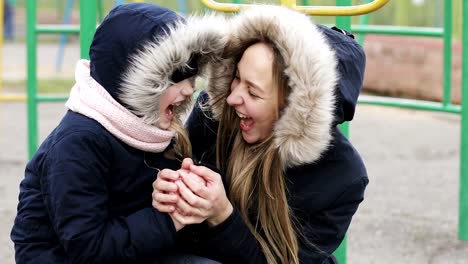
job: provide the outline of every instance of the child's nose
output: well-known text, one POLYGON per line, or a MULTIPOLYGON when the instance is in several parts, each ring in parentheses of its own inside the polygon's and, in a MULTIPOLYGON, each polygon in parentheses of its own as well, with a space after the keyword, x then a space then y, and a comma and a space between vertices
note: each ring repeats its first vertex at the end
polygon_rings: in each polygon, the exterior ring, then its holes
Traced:
POLYGON ((184 96, 188 96, 187 97, 192 95, 194 92, 193 86, 190 84, 186 86, 185 85, 181 92, 184 96))

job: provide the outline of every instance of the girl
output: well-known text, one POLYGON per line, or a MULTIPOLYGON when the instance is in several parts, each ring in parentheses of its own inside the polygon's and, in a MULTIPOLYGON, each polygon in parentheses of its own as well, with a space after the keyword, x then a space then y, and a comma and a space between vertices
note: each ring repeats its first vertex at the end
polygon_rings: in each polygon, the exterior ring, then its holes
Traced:
POLYGON ((193 91, 193 80, 205 63, 202 59, 208 59, 222 49, 225 44, 219 19, 213 16, 185 21, 173 11, 151 4, 140 3, 119 6, 113 9, 98 28, 90 48, 90 61, 80 60, 76 68, 76 83, 66 104, 69 110, 61 121, 43 143, 26 167, 25 177, 20 186, 18 210, 11 236, 15 246, 16 263, 152 263, 173 245, 176 232, 184 226, 168 215, 157 211, 151 207, 151 185, 160 169, 167 167, 179 167, 181 163, 163 158, 163 153, 175 137, 179 156, 190 157, 190 145, 179 123, 180 115, 188 108, 193 91))

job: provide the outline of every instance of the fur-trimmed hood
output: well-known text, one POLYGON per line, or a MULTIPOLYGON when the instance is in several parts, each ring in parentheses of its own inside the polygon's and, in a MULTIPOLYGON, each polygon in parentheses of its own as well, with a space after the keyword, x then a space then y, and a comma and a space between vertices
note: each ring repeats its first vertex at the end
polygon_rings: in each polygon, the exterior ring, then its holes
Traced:
MULTIPOLYGON (((91 76, 103 86, 111 95, 116 100, 148 124, 155 124, 159 117, 159 98, 163 91, 173 84, 175 72, 179 76, 201 74, 207 61, 211 60, 212 56, 219 56, 227 42, 225 17, 213 14, 185 19, 168 9, 150 3, 134 3, 118 6, 112 10, 97 30, 90 50, 91 64, 91 76)), ((175 108, 178 113, 187 111, 190 107, 190 100, 186 100, 182 105, 175 108)))
MULTIPOLYGON (((291 90, 287 106, 274 126, 273 137, 284 165, 288 167, 316 161, 327 148, 332 137, 331 132, 334 116, 335 90, 338 78, 337 59, 325 36, 313 22, 305 15, 281 6, 258 5, 242 11, 230 20, 229 41, 224 54, 228 54, 254 39, 265 39, 270 41, 279 51, 285 63, 285 69, 284 74, 288 76, 291 90)), ((229 89, 236 65, 234 58, 225 58, 220 64, 214 63, 210 68, 207 92, 210 98, 215 98, 229 89)), ((214 116, 218 119, 223 102, 217 103, 210 101, 214 116)))

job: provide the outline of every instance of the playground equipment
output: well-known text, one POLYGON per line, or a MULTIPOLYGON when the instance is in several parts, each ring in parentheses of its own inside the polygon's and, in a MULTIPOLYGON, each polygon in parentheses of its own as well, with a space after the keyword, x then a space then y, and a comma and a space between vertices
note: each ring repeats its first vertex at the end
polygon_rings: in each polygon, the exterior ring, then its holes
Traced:
MULTIPOLYGON (((31 25, 31 30, 28 26, 26 34, 29 36, 28 28, 29 29, 36 34, 61 34, 59 42, 59 49, 57 54, 56 69, 60 69, 63 58, 64 47, 66 44, 67 36, 71 34, 80 35, 80 26, 74 25, 70 25, 71 15, 74 3, 74 0, 67 0, 66 9, 64 16, 64 20, 62 25, 31 25)), ((27 96, 23 94, 4 94, 2 90, 3 85, 0 77, 0 102, 4 101, 13 102, 21 102, 27 100, 27 96)), ((48 96, 43 97, 38 95, 38 101, 61 101, 66 99, 66 97, 48 96)), ((102 20, 102 5, 101 1, 97 1, 97 9, 100 15, 100 20, 102 20)), ((27 12, 34 8, 35 11, 37 7, 37 3, 31 4, 27 0, 27 12)), ((0 0, 0 13, 3 18, 3 2, 9 0, 0 0)), ((34 13, 34 19, 27 17, 27 23, 30 21, 36 24, 36 13, 34 13)), ((124 4, 125 0, 115 0, 114 5, 124 4)), ((3 30, 0 36, 0 47, 3 46, 3 30)), ((37 47, 36 37, 30 45, 37 47)), ((133 2, 143 2, 143 0, 133 0, 133 2)), ((28 43, 32 37, 27 37, 28 43)), ((2 65, 0 60, 0 69, 2 69, 2 65)), ((14 0, 10 2, 14 5, 14 0)), ((186 0, 178 0, 182 2, 186 0)), ((30 58, 28 52, 28 60, 30 58)), ((28 83, 26 87, 30 87, 28 83)), ((83 12, 81 8, 80 13, 83 12)), ((3 23, 3 19, 0 23, 3 23)), ((1 78, 1 71, 0 76, 1 78)))
MULTIPOLYGON (((282 4, 309 14, 327 16, 337 16, 336 21, 337 26, 355 33, 392 34, 440 37, 444 37, 444 96, 441 103, 413 100, 407 100, 392 98, 370 97, 361 97, 359 103, 409 108, 432 111, 438 111, 461 114, 460 178, 459 229, 459 240, 468 240, 468 107, 463 107, 451 104, 450 100, 451 96, 451 14, 452 0, 445 0, 445 19, 444 28, 409 28, 374 26, 360 25, 351 27, 351 20, 350 16, 363 14, 374 11, 385 4, 390 0, 375 0, 359 6, 351 6, 351 0, 336 0, 337 7, 324 6, 320 7, 297 6, 295 1, 289 0, 282 0, 282 4)), ((28 127, 28 151, 30 158, 36 150, 38 145, 37 132, 37 104, 41 102, 62 101, 67 97, 37 96, 36 50, 37 44, 37 34, 80 34, 80 52, 82 58, 88 58, 88 52, 96 26, 96 2, 92 0, 80 0, 80 14, 86 13, 85 19, 81 19, 79 28, 65 25, 59 26, 36 25, 36 0, 27 0, 27 48, 28 64, 27 72, 28 76, 27 87, 28 127)), ((462 105, 468 106, 468 60, 464 59, 462 63, 462 105)), ((233 6, 233 4, 222 4, 209 0, 200 0, 210 8, 226 12, 234 12, 240 8, 248 5, 233 6)), ((468 47, 468 18, 463 17, 463 32, 462 47, 468 47)), ((341 264, 346 262, 346 242, 344 242, 335 253, 341 264)), ((468 1, 463 1, 462 12, 468 15, 468 1)), ((348 127, 346 123, 341 129, 348 135, 348 127)), ((463 58, 468 58, 468 51, 463 49, 463 58)), ((0 93, 0 101, 4 98, 0 93)))
MULTIPOLYGON (((325 16, 352 16, 370 13, 380 8, 386 4, 390 0, 375 0, 371 2, 364 4, 352 6, 351 1, 343 1, 337 0, 337 6, 299 6, 296 4, 296 0, 281 0, 281 4, 289 7, 293 9, 310 15, 325 16), (340 2, 344 3, 346 4, 340 4, 340 2), (349 2, 349 4, 345 3, 349 2)), ((220 3, 213 0, 201 0, 208 8, 219 11, 226 12, 238 12, 242 8, 248 7, 250 4, 238 4, 220 3)))
MULTIPOLYGON (((0 47, 3 47, 3 20, 4 12, 3 8, 4 0, 0 0, 0 18, 2 18, 0 22, 0 27, 2 30, 0 33, 0 47)), ((0 94, 2 94, 2 89, 3 85, 2 82, 3 78, 2 74, 3 70, 2 62, 3 58, 1 53, 0 55, 0 94)))
MULTIPOLYGON (((468 14, 468 1, 462 1, 463 28, 462 37, 462 92, 461 105, 455 105, 451 103, 452 91, 452 82, 451 78, 452 74, 452 0, 446 0, 444 3, 444 28, 438 28, 399 27, 387 26, 371 26, 363 25, 350 27, 353 33, 368 34, 386 34, 429 37, 439 37, 443 38, 444 46, 444 57, 443 70, 444 74, 443 83, 443 95, 442 102, 436 102, 417 100, 371 96, 361 96, 358 103, 422 110, 461 114, 460 165, 460 179, 458 237, 461 240, 468 241, 468 56, 468 18, 464 16, 468 14)), ((360 42, 364 41, 361 37, 360 42)))
MULTIPOLYGON (((57 52, 56 63, 56 71, 59 72, 62 67, 64 52, 65 45, 67 44, 68 36, 67 34, 61 34, 59 42, 59 48, 57 52)), ((64 13, 63 25, 68 25, 71 21, 71 17, 75 0, 67 0, 64 13)), ((178 5, 179 9, 182 14, 186 14, 187 12, 186 0, 178 0, 178 5)), ((99 20, 97 21, 102 21, 103 15, 102 0, 97 1, 97 5, 98 15, 99 20)), ((114 6, 120 5, 126 2, 123 0, 114 0, 114 6)), ((135 0, 132 2, 142 2, 142 0, 135 0)), ((77 33, 79 33, 77 29, 77 33)))

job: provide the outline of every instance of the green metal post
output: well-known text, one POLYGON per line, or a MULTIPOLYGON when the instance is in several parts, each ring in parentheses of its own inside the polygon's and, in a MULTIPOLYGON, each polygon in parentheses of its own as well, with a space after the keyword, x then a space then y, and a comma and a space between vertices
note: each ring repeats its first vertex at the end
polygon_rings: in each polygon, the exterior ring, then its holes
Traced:
POLYGON ((94 33, 96 29, 96 1, 92 0, 81 0, 80 3, 80 57, 84 59, 89 59, 89 50, 93 37, 94 33))
POLYGON ((468 16, 468 1, 462 1, 463 22, 462 45, 463 49, 462 54, 462 102, 461 125, 460 167, 460 188, 459 211, 459 239, 462 240, 468 241, 468 16))
POLYGON ((452 75, 452 0, 445 0, 444 11, 444 33, 443 37, 444 43, 444 66, 443 75, 444 73, 443 82, 443 97, 442 102, 444 106, 450 104, 451 100, 451 87, 452 83, 451 79, 452 75))
POLYGON ((37 44, 37 38, 35 30, 37 13, 36 0, 27 0, 26 16, 27 52, 27 110, 28 138, 28 158, 31 159, 37 148, 38 141, 37 112, 37 102, 36 98, 37 90, 37 50, 36 52, 37 44))
MULTIPOLYGON (((360 25, 368 25, 369 21, 369 15, 367 14, 360 16, 360 25)), ((362 34, 359 34, 357 38, 357 42, 361 45, 363 45, 364 44, 365 34, 361 33, 362 34)))
MULTIPOLYGON (((336 23, 337 27, 347 31, 351 32, 351 17, 347 16, 342 16, 340 17, 336 17, 336 23)), ((336 5, 339 6, 350 6, 352 1, 350 0, 336 0, 336 5)), ((345 135, 348 136, 349 134, 349 125, 350 124, 346 123, 342 125, 341 124, 340 128, 345 135)))
POLYGON ((103 20, 103 7, 102 0, 98 0, 97 3, 97 17, 99 22, 101 23, 103 20))
POLYGON ((368 25, 353 25, 351 29, 353 33, 357 33, 374 34, 393 35, 406 36, 432 37, 441 38, 444 36, 444 32, 443 28, 419 27, 410 27, 390 26, 368 25))
MULTIPOLYGON (((343 241, 334 253, 335 256, 340 264, 346 264, 347 240, 347 239, 346 235, 343 241)), ((351 17, 347 16, 342 16, 340 17, 336 17, 336 26, 344 30, 351 31, 351 17)), ((349 123, 345 123, 339 126, 340 130, 344 133, 344 135, 348 137, 349 135, 349 123)), ((349 6, 353 3, 352 2, 351 0, 336 0, 336 5, 339 6, 349 6)))
MULTIPOLYGON (((365 26, 369 24, 369 14, 365 14, 360 17, 360 23, 361 27, 363 25, 365 26)), ((363 45, 364 44, 365 34, 359 34, 357 38, 357 42, 361 45, 363 45)), ((371 0, 366 0, 367 3, 373 1, 371 0)))

